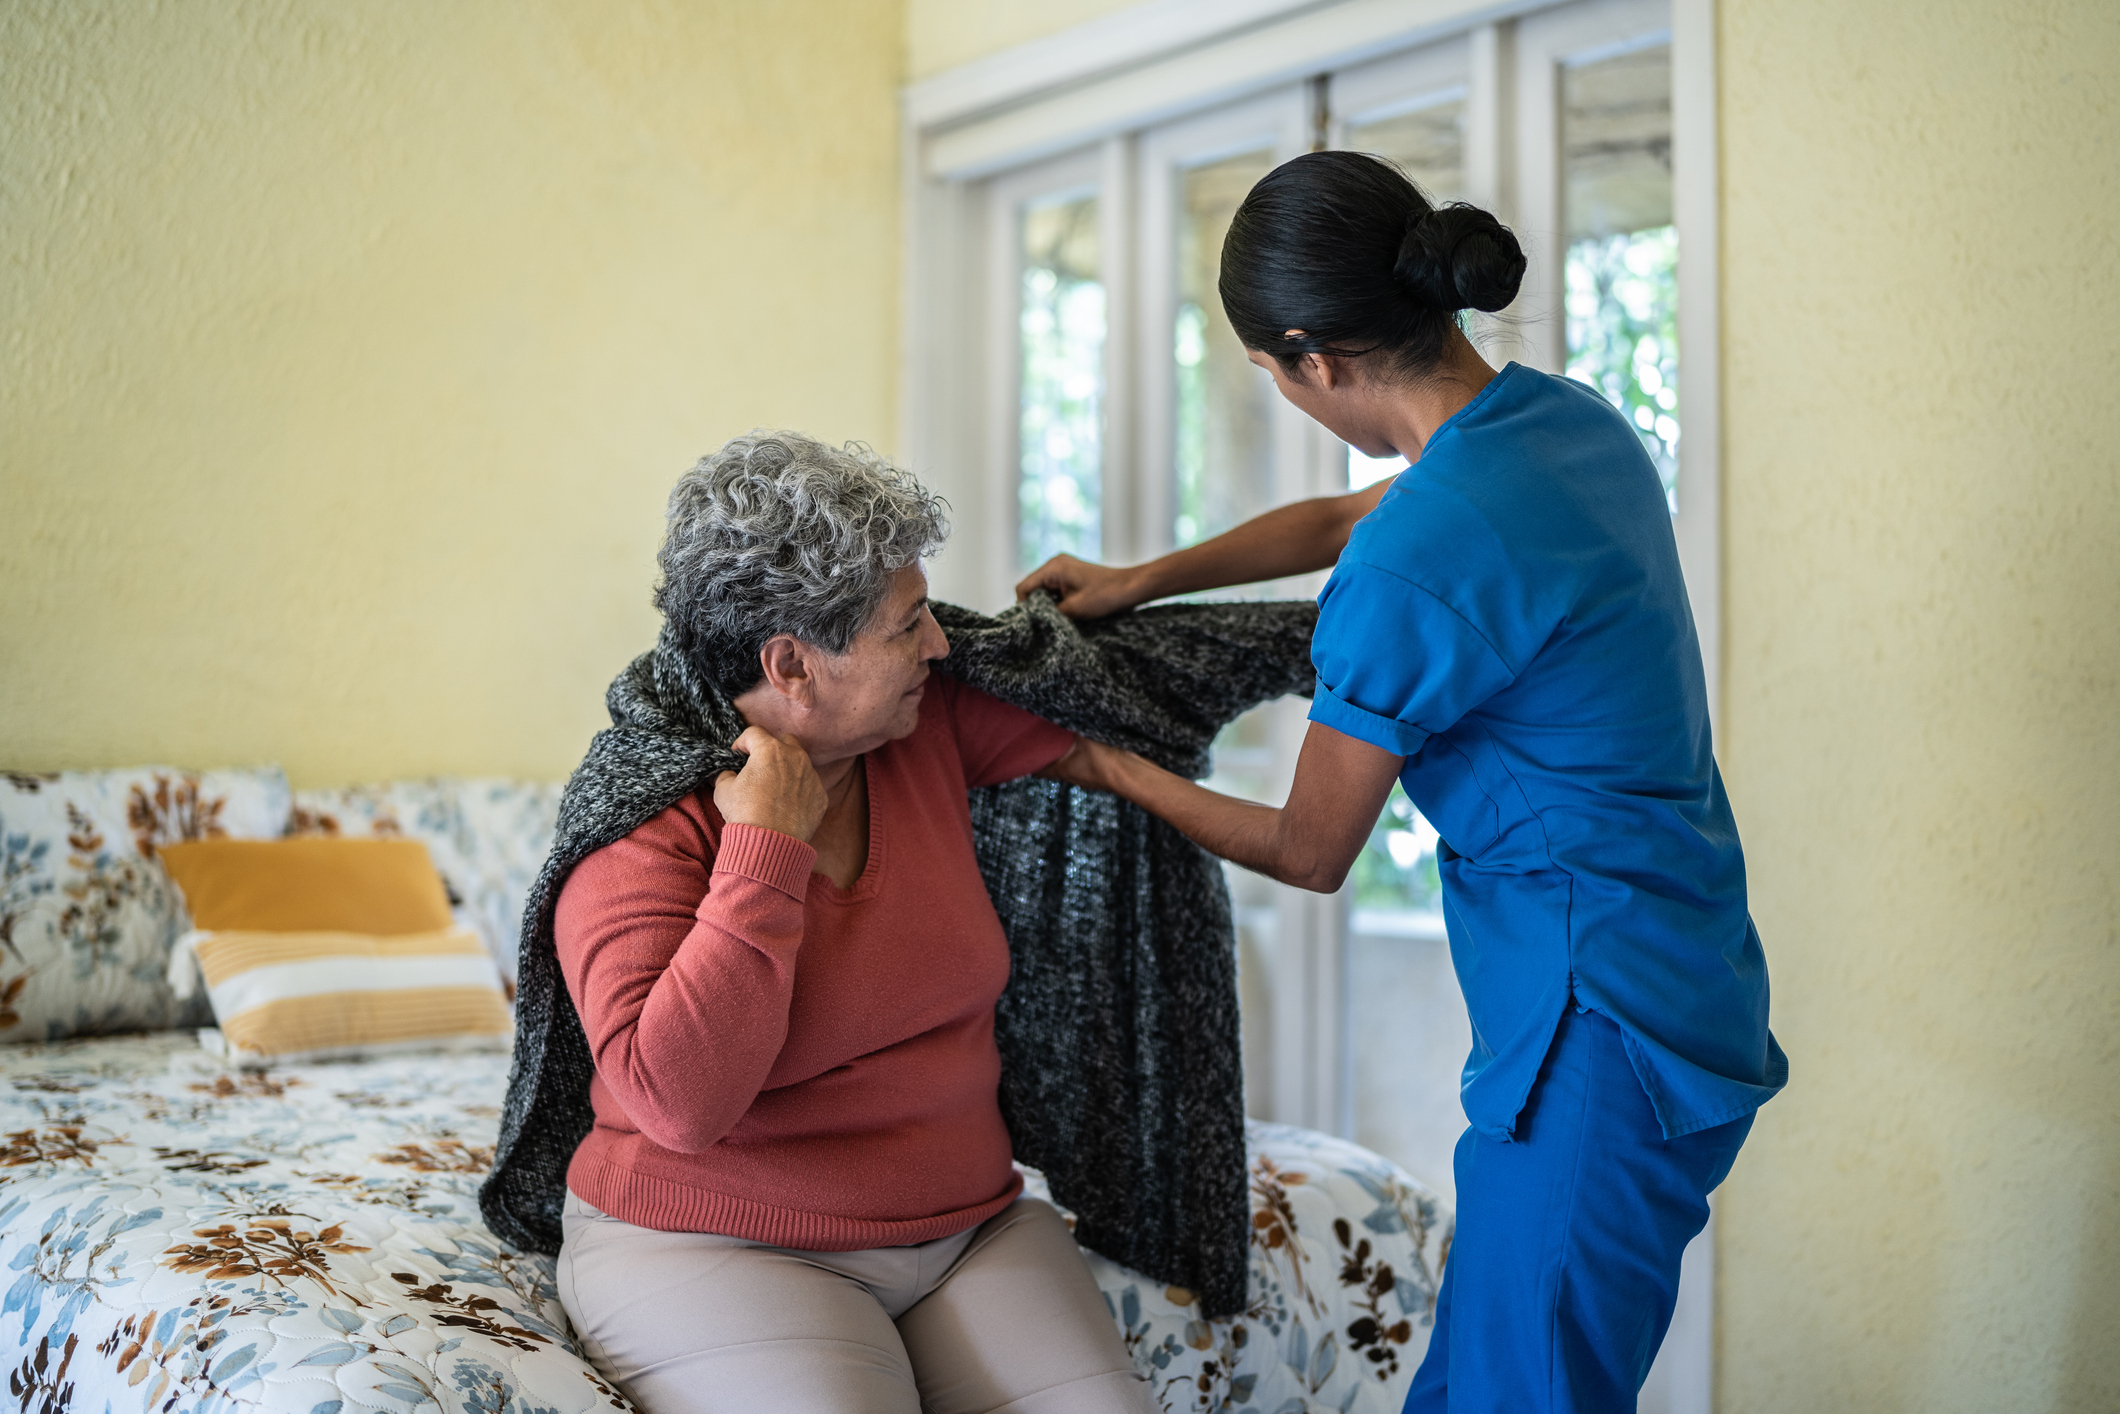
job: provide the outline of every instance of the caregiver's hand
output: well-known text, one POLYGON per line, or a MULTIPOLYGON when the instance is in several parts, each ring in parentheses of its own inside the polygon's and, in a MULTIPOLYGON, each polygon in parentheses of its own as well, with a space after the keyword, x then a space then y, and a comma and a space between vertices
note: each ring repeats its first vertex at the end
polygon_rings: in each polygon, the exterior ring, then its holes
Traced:
POLYGON ((713 800, 725 821, 775 830, 807 843, 812 838, 828 807, 827 793, 806 750, 794 735, 779 737, 759 726, 750 726, 732 744, 735 751, 749 758, 741 772, 722 772, 714 783, 713 800))
POLYGON ((1068 555, 1055 556, 1017 584, 1018 601, 1040 588, 1053 594, 1062 613, 1077 619, 1098 618, 1162 598, 1330 569, 1348 542, 1354 525, 1376 507, 1394 482, 1386 480, 1347 494, 1314 498, 1278 507, 1210 539, 1129 568, 1115 568, 1089 563, 1068 555))
POLYGON ((1069 751, 1036 775, 1091 789, 1112 791, 1115 772, 1129 762, 1141 760, 1135 754, 1078 736, 1069 751))
POLYGON ((1066 554, 1053 557, 1020 581, 1015 592, 1018 602, 1041 588, 1053 595, 1062 614, 1079 619, 1097 618, 1130 609, 1154 596, 1144 583, 1140 567, 1121 569, 1090 563, 1066 554))

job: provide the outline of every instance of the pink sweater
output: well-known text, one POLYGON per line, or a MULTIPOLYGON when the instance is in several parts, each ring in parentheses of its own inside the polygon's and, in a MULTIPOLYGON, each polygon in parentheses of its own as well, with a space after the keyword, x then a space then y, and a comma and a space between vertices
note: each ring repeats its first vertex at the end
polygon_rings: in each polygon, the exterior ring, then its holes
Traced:
POLYGON ((924 1242, 968 1229, 1007 1206, 1021 1188, 998 1107, 993 1011, 1010 971, 1006 943, 975 862, 965 789, 1031 774, 1062 755, 1073 738, 1065 730, 935 674, 913 735, 866 756, 871 835, 865 870, 849 891, 814 872, 810 845, 763 827, 725 824, 702 791, 580 862, 564 885, 554 918, 557 955, 597 1067, 591 1093, 597 1123, 570 1163, 568 1188, 610 1215, 656 1230, 713 1232, 807 1250, 850 1250, 924 1242))

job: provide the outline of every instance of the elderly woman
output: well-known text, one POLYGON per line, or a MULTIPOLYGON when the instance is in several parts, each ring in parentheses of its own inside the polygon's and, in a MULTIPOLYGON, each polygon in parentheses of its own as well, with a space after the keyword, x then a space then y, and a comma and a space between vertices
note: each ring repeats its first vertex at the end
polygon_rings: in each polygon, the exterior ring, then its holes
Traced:
POLYGON ((1022 1198, 998 1102, 994 1007, 1011 970, 1006 943, 975 862, 966 789, 1039 772, 1072 749, 1072 734, 931 671, 950 646, 930 612, 922 563, 947 534, 939 504, 910 477, 866 451, 782 433, 736 438, 685 474, 671 497, 657 603, 690 664, 731 699, 747 726, 734 745, 748 762, 576 865, 553 914, 556 955, 594 1058, 594 1125, 569 1165, 557 1288, 596 1366, 650 1414, 690 1411, 1146 1411, 1153 1407, 1072 1238, 1050 1205, 1022 1198))

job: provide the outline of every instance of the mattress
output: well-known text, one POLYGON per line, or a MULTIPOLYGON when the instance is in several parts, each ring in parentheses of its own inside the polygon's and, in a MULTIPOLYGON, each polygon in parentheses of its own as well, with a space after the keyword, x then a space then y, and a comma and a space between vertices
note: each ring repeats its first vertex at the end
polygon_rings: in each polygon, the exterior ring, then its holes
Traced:
MULTIPOLYGON (((253 1408, 299 1414, 406 1414, 425 1405, 470 1414, 575 1414, 631 1407, 580 1356, 553 1288, 552 1259, 507 1248, 482 1225, 475 1194, 491 1161, 508 1057, 498 1054, 409 1056, 248 1072, 224 1068, 183 1031, 0 1048, 0 1355, 21 1414, 192 1414, 253 1408)), ((1249 1309, 1234 1320, 1202 1321, 1189 1296, 1087 1253, 1128 1348, 1167 1410, 1396 1413, 1426 1343, 1451 1225, 1436 1198, 1383 1158, 1348 1142, 1285 1126, 1252 1125, 1248 1138, 1253 1221, 1249 1309)))

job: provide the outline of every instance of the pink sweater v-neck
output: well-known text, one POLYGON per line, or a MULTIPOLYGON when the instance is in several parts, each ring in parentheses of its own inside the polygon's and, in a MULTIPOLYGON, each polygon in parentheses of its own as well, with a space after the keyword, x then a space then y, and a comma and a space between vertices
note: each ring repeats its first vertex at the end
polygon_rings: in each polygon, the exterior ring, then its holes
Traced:
POLYGON ((1064 754, 1072 734, 938 674, 930 679, 916 732, 865 757, 871 830, 866 868, 849 891, 814 872, 810 845, 766 828, 725 824, 702 792, 681 802, 578 864, 563 888, 554 917, 557 956, 597 1065, 590 1092, 597 1122, 569 1165, 568 1187, 594 1207, 639 1227, 716 1233, 814 1251, 916 1244, 963 1231, 1001 1210, 1020 1190, 999 1108, 993 1009, 1010 973, 1007 946, 975 862, 966 789, 1031 774, 1064 754))

